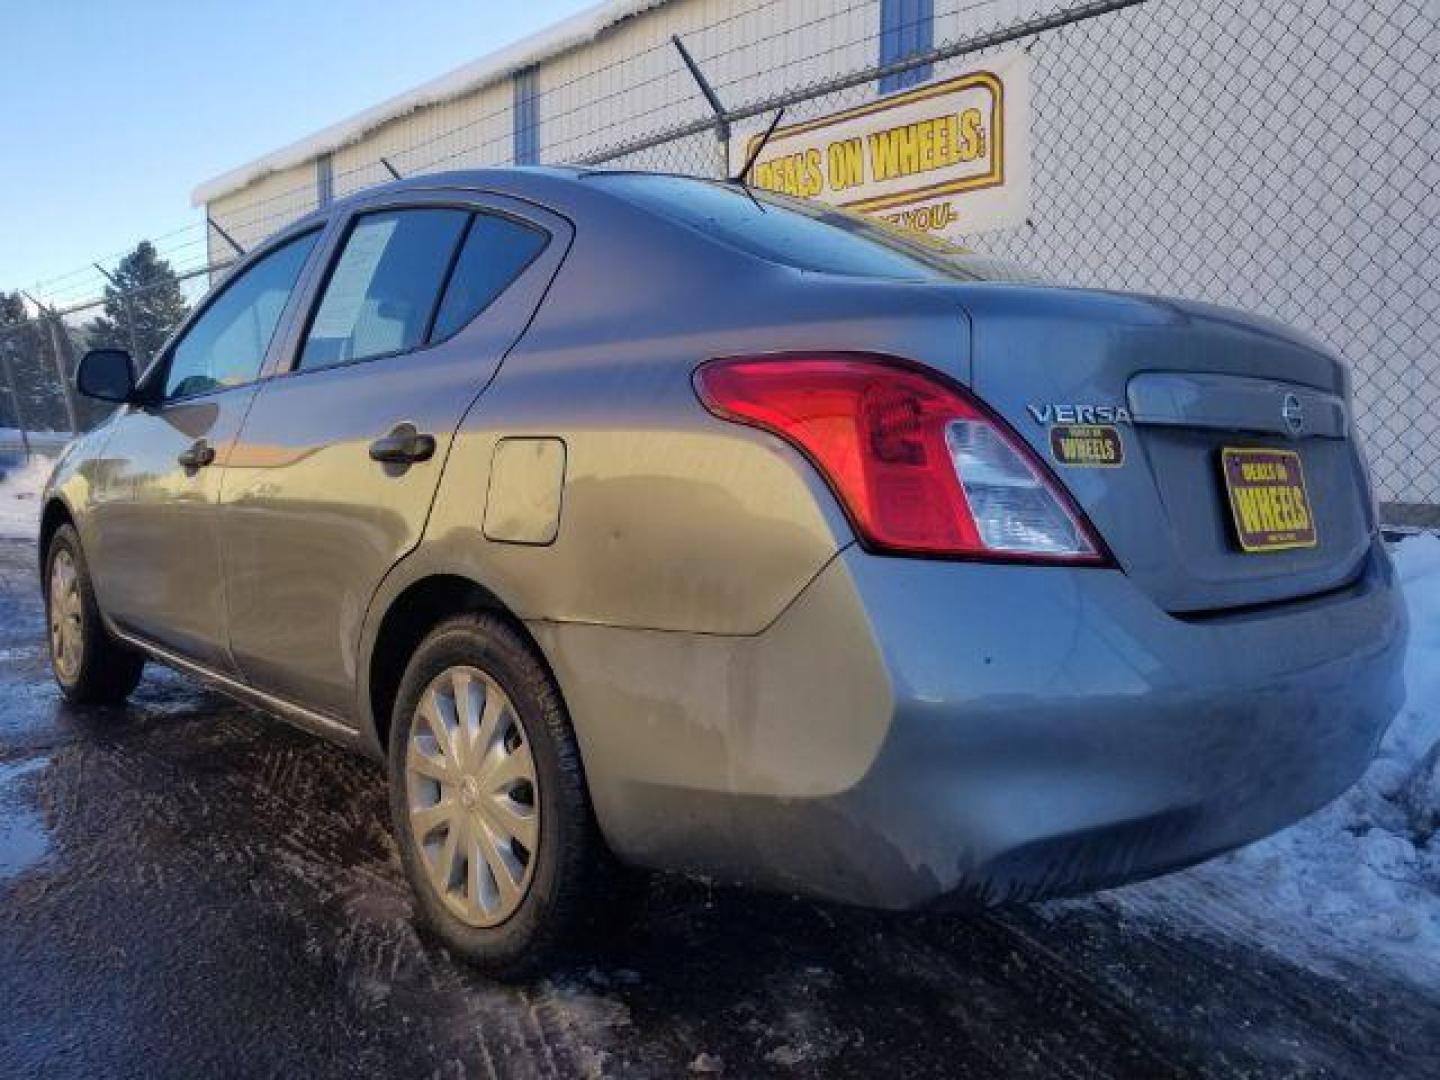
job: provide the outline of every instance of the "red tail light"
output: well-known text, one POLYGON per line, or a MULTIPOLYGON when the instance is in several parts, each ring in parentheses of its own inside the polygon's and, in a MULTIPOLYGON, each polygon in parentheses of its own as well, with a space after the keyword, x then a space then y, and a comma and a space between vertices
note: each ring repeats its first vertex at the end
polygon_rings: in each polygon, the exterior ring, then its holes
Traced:
POLYGON ((813 462, 838 496, 861 539, 872 549, 913 554, 992 559, 1097 564, 1109 562, 1095 533, 1050 472, 1001 420, 960 387, 923 368, 889 358, 862 354, 802 355, 716 359, 700 367, 694 381, 705 406, 718 417, 769 431, 794 444, 813 462))

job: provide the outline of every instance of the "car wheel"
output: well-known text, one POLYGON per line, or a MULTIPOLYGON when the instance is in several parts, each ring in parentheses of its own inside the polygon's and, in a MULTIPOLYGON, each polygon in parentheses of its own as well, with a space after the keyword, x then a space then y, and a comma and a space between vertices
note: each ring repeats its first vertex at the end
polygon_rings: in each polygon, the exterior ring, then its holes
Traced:
POLYGON ((53 674, 66 698, 78 704, 119 704, 126 700, 138 684, 145 662, 142 655, 112 638, 102 622, 78 536, 73 526, 63 525, 54 533, 46 552, 45 594, 50 655, 53 674))
POLYGON ((480 613, 447 620, 425 638, 407 666, 393 715, 389 752, 392 817, 405 870, 416 893, 420 918, 450 949, 494 976, 519 979, 544 968, 577 939, 591 914, 623 880, 598 831, 589 800, 578 747, 557 686, 527 642, 502 619, 480 613))

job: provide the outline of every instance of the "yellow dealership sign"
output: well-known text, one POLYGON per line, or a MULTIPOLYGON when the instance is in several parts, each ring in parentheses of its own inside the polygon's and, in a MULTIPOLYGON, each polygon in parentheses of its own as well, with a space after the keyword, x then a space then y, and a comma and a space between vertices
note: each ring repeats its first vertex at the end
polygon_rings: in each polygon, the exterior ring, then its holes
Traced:
MULTIPOLYGON (((982 67, 821 118, 779 127, 755 163, 749 178, 752 185, 882 217, 896 225, 942 236, 955 236, 1023 224, 1029 200, 1029 57, 1021 51, 991 57, 982 67)), ((731 142, 731 172, 740 170, 763 130, 763 126, 731 142)))

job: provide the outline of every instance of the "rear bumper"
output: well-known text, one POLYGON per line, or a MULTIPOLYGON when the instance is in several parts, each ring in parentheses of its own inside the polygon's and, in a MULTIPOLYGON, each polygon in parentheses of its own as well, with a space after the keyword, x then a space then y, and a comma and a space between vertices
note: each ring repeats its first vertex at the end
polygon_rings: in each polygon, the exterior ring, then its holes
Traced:
POLYGON ((1403 699, 1404 609, 1388 559, 1377 545, 1362 579, 1343 593, 1237 616, 1181 621, 1159 611, 1120 574, 1067 572, 1062 587, 1006 569, 986 568, 964 587, 947 587, 935 567, 897 568, 858 555, 847 562, 884 649, 895 693, 890 737, 865 778, 838 797, 903 850, 912 873, 897 887, 876 881, 871 902, 908 906, 940 900, 987 903, 1105 887, 1174 869, 1271 833, 1325 805, 1360 777, 1403 699))
POLYGON ((772 888, 885 907, 996 903, 1109 886, 1174 869, 1273 832, 1331 801, 1360 776, 1403 698, 1404 609, 1384 550, 1377 545, 1360 580, 1339 594, 1205 621, 1176 619, 1160 610, 1120 572, 1081 569, 994 566, 880 558, 851 548, 836 559, 769 631, 754 639, 691 641, 668 659, 664 687, 646 686, 641 656, 605 668, 611 680, 633 680, 629 726, 639 721, 663 741, 658 755, 637 739, 622 756, 594 749, 601 732, 587 715, 583 674, 564 658, 556 667, 575 712, 602 826, 622 857, 772 888))

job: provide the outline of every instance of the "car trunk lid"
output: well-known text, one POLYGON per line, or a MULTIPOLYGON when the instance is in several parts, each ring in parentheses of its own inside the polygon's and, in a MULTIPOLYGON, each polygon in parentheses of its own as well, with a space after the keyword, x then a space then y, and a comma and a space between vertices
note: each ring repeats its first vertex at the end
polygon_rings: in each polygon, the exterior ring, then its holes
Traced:
POLYGON ((1358 572, 1374 531, 1364 469, 1351 435, 1342 369, 1321 347, 1279 324, 1205 304, 1082 290, 983 285, 960 287, 974 336, 971 357, 973 390, 1008 420, 1055 472, 1093 522, 1123 568, 1167 611, 1193 613, 1275 602, 1322 592, 1346 584, 1358 572))

